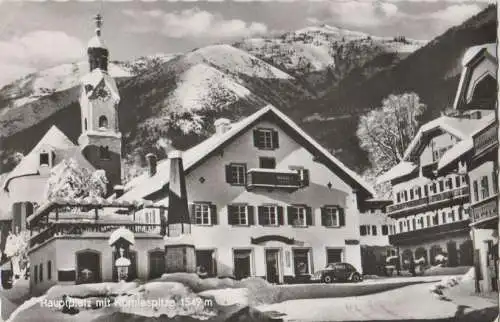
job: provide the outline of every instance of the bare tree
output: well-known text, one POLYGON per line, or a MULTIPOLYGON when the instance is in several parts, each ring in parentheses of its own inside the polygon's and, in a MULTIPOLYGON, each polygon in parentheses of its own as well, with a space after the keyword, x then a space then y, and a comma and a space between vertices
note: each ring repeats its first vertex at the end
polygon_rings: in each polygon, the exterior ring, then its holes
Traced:
POLYGON ((362 148, 368 152, 372 167, 367 174, 368 177, 378 176, 391 168, 400 162, 403 158, 404 152, 418 131, 419 125, 418 120, 427 106, 421 102, 419 96, 414 92, 397 95, 390 95, 384 99, 380 108, 371 111, 361 117, 358 124, 357 135, 362 148))

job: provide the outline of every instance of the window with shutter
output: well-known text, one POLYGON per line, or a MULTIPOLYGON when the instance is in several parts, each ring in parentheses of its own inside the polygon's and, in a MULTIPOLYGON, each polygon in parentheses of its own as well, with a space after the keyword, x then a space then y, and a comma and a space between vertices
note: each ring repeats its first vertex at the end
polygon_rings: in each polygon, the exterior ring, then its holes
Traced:
POLYGON ((210 204, 206 203, 194 203, 193 208, 194 206, 193 214, 194 212, 194 223, 198 225, 211 225, 212 223, 212 219, 211 210, 213 209, 210 204))
POLYGON ((231 184, 232 185, 245 185, 246 181, 246 164, 240 163, 232 163, 228 165, 226 165, 226 172, 225 170, 226 178, 226 182, 231 184))
POLYGON ((210 224, 213 225, 217 225, 218 223, 218 217, 217 206, 214 204, 210 204, 210 224))
POLYGON ((372 232, 373 236, 377 236, 377 226, 373 225, 372 226, 372 232))
POLYGON ((307 214, 307 210, 305 206, 300 205, 296 206, 292 206, 288 208, 292 211, 287 213, 289 217, 288 220, 290 225, 290 221, 291 221, 291 225, 298 227, 306 227, 308 224, 307 214))
POLYGON ((326 206, 322 208, 322 225, 326 227, 338 227, 343 226, 345 220, 340 208, 336 206, 326 206))
POLYGON ((365 225, 361 225, 360 228, 360 235, 362 236, 366 236, 367 234, 366 226, 365 225))
POLYGON ((259 207, 259 223, 260 225, 269 226, 278 226, 280 222, 278 218, 278 209, 281 208, 274 205, 265 205, 259 207))
POLYGON ((247 206, 248 221, 248 225, 253 225, 255 224, 254 215, 254 206, 249 206, 251 205, 247 206))
POLYGON ((386 236, 387 235, 389 234, 389 230, 387 225, 382 225, 382 235, 386 236))
POLYGON ((257 129, 253 132, 254 134, 254 146, 260 149, 265 149, 269 150, 278 148, 279 147, 278 138, 278 132, 272 129, 257 129))
POLYGON ((230 205, 232 206, 228 206, 228 211, 230 208, 229 219, 229 223, 232 225, 249 225, 249 210, 248 212, 249 207, 246 205, 230 205))

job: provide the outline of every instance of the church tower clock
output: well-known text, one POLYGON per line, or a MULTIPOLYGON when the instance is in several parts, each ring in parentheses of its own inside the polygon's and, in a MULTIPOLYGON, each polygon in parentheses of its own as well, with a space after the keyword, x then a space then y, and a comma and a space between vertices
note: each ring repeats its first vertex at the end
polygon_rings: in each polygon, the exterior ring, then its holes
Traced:
POLYGON ((121 134, 119 130, 118 115, 118 106, 120 98, 115 80, 108 74, 108 65, 109 51, 102 41, 101 34, 102 18, 99 14, 95 17, 96 27, 96 35, 89 41, 87 51, 90 70, 81 80, 81 93, 79 101, 81 108, 81 122, 82 132, 78 140, 83 154, 96 169, 102 169, 106 171, 106 175, 109 182, 107 193, 111 193, 114 186, 121 184, 121 134))

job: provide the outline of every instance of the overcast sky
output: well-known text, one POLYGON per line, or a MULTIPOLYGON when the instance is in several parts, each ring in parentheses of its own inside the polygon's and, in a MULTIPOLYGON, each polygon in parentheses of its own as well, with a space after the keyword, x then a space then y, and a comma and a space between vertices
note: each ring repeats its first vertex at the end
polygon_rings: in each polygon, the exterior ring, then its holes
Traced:
POLYGON ((84 55, 87 41, 93 36, 95 27, 92 18, 98 11, 104 16, 103 37, 111 52, 111 59, 124 60, 149 54, 181 52, 212 43, 235 40, 239 38, 292 30, 323 23, 382 36, 404 35, 410 38, 430 40, 450 27, 458 24, 486 7, 490 1, 438 0, 336 1, 266 1, 252 2, 247 0, 205 1, 119 1, 81 2, 60 0, 47 2, 0 1, 0 86, 5 83, 29 72, 63 63, 86 59, 84 55))

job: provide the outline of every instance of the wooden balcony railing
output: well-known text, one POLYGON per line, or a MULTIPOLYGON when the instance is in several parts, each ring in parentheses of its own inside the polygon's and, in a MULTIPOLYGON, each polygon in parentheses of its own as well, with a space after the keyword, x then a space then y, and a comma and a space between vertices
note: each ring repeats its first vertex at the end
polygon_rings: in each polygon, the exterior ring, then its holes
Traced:
POLYGON ((480 155, 486 151, 498 145, 497 126, 497 122, 492 123, 484 129, 475 135, 473 139, 474 149, 474 156, 480 155))
POLYGON ((135 233, 147 233, 160 234, 160 224, 130 223, 116 223, 116 224, 92 222, 78 222, 74 223, 56 222, 47 223, 47 227, 33 235, 30 240, 30 247, 41 244, 46 241, 55 236, 62 236, 81 235, 85 233, 109 233, 121 227, 124 227, 135 233))
POLYGON ((440 203, 449 201, 458 200, 469 197, 469 187, 467 186, 456 188, 457 189, 445 191, 431 196, 409 201, 407 202, 391 205, 387 207, 387 211, 389 215, 393 215, 407 211, 415 211, 421 208, 425 208, 428 206, 435 206, 440 203))
POLYGON ((471 209, 471 219, 473 224, 487 219, 494 218, 498 218, 499 214, 498 215, 497 195, 494 196, 489 198, 489 199, 472 206, 471 209))
POLYGON ((264 188, 275 189, 273 188, 288 190, 292 191, 301 188, 302 186, 301 178, 299 173, 295 171, 280 170, 270 169, 250 169, 247 173, 247 189, 264 188))

